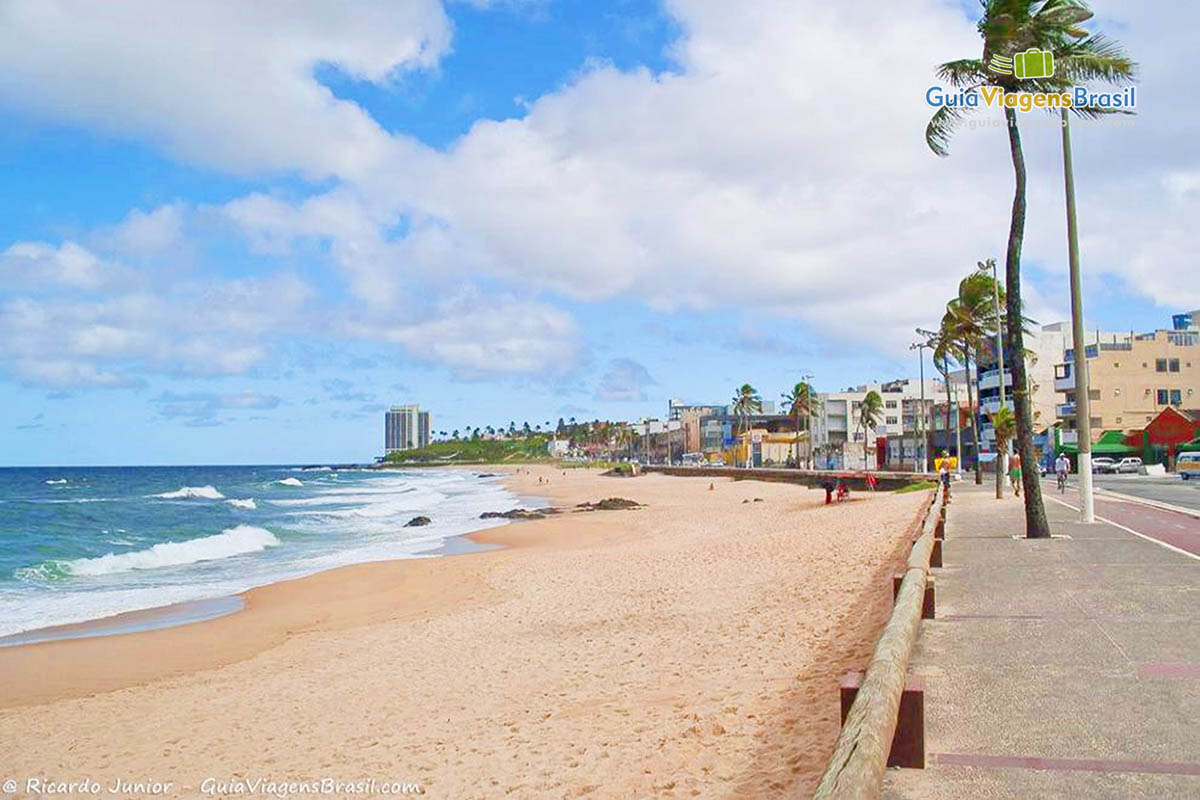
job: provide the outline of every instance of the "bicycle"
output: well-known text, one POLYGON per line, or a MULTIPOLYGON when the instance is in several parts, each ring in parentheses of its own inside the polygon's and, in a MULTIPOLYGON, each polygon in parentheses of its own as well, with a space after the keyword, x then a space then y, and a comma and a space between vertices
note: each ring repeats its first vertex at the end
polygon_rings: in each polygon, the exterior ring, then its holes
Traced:
POLYGON ((1067 483, 1067 477, 1065 473, 1058 472, 1057 475, 1057 487, 1061 494, 1065 494, 1067 483))

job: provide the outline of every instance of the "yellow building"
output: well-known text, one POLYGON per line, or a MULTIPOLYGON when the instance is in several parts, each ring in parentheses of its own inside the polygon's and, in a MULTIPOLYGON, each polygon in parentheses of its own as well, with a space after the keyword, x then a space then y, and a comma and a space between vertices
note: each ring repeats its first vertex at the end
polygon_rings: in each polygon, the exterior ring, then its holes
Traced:
MULTIPOLYGON (((1161 330, 1148 334, 1109 335, 1086 344, 1085 351, 1089 382, 1089 410, 1092 438, 1096 439, 1106 430, 1140 430, 1165 407, 1200 408, 1200 331, 1192 330, 1161 330)), ((1075 387, 1071 351, 1067 351, 1066 362, 1055 367, 1055 390, 1064 397, 1057 407, 1057 417, 1063 421, 1064 443, 1076 441, 1075 387)))
POLYGON ((780 467, 785 466, 795 458, 796 448, 798 441, 801 462, 806 464, 809 454, 809 437, 807 432, 802 431, 798 433, 787 431, 773 433, 761 428, 754 428, 738 436, 738 442, 734 449, 736 461, 739 466, 748 462, 747 447, 753 448, 755 466, 769 467, 773 466, 780 467))

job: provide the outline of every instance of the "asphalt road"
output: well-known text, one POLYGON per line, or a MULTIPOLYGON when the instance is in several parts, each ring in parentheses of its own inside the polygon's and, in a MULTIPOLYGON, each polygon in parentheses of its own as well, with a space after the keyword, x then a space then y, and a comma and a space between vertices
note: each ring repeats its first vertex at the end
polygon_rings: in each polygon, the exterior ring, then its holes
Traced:
POLYGON ((1158 476, 1128 475, 1095 475, 1093 484, 1099 488, 1147 499, 1193 509, 1200 510, 1200 479, 1184 481, 1177 475, 1158 476))

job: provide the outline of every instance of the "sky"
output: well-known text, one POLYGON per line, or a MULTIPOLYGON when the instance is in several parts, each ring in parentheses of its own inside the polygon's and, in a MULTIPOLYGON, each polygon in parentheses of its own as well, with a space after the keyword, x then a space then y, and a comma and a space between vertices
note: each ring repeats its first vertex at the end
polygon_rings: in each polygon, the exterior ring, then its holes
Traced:
MULTIPOLYGON (((978 54, 977 3, 955 0, 836 3, 795 0, 612 0, 360 0, 350 15, 342 2, 0 0, 0 465, 364 462, 381 453, 385 407, 409 402, 433 410, 435 431, 570 419, 663 417, 668 398, 723 403, 746 381, 772 400, 807 373, 820 391, 918 373, 914 328, 935 326, 958 281, 982 258, 1003 256, 1013 180, 1003 128, 960 129, 946 159, 932 155, 923 140, 935 63, 978 54)), ((1097 0, 1094 26, 1121 40, 1140 64, 1139 113, 1127 126, 1075 125, 1074 140, 1088 327, 1144 331, 1169 325, 1171 313, 1200 308, 1200 275, 1189 236, 1200 213, 1200 132, 1189 63, 1200 11, 1196 3, 1097 0)), ((1065 319, 1069 309, 1059 130, 1031 117, 1023 132, 1031 178, 1023 273, 1029 315, 1041 323, 1065 319)))

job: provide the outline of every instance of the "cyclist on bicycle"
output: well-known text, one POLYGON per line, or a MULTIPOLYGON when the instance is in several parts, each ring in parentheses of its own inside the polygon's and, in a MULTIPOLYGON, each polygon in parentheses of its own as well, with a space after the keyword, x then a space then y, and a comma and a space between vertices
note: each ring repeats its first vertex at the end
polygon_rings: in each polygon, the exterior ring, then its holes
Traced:
POLYGON ((1055 462, 1055 469, 1058 487, 1060 492, 1065 492, 1067 480, 1067 476, 1070 470, 1070 461, 1065 453, 1060 453, 1055 462))

